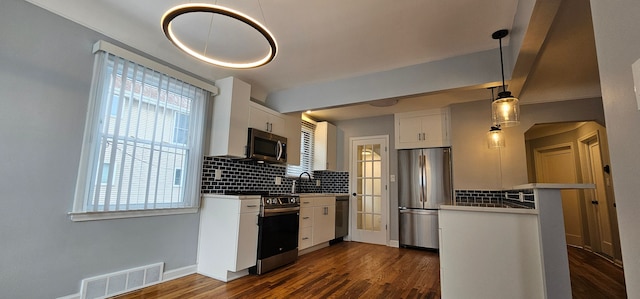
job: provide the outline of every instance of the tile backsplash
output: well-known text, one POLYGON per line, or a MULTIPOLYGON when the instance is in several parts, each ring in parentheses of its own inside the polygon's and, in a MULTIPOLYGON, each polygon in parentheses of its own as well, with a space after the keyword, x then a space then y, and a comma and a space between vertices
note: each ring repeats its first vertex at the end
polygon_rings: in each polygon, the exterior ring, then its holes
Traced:
POLYGON ((526 200, 533 200, 533 190, 530 189, 526 190, 455 190, 455 195, 456 205, 465 206, 493 207, 514 208, 524 208, 531 209, 535 208, 533 202, 522 202, 517 199, 519 193, 522 192, 526 200), (509 198, 505 198, 505 193, 509 193, 509 198))
MULTIPOLYGON (((298 178, 286 177, 286 166, 276 164, 258 163, 255 161, 244 161, 214 157, 204 157, 202 176, 201 193, 212 193, 221 194, 227 192, 245 192, 257 191, 275 193, 290 193, 293 180, 298 178), (220 180, 215 178, 216 169, 221 172, 220 180), (276 177, 280 177, 281 183, 276 185, 276 177)), ((324 171, 313 171, 313 181, 308 181, 304 175, 302 181, 297 183, 297 192, 302 193, 348 193, 349 177, 348 172, 324 171), (316 180, 320 180, 320 186, 316 186, 316 180)))

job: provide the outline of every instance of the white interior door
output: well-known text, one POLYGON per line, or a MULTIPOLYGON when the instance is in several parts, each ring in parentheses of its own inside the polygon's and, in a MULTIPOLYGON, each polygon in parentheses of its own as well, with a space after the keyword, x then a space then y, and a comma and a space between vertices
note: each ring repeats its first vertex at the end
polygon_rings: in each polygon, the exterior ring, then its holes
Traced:
MULTIPOLYGON (((534 156, 536 168, 536 178, 538 183, 577 183, 577 179, 575 157, 573 147, 569 144, 562 144, 554 146, 541 148, 536 148, 534 156)), ((582 218, 580 208, 580 198, 578 190, 561 190, 563 215, 564 215, 565 231, 567 244, 582 247, 584 244, 582 230, 582 218)))
POLYGON ((352 193, 351 209, 352 241, 386 245, 388 241, 387 225, 388 219, 388 193, 387 189, 388 155, 388 136, 375 136, 371 137, 351 138, 350 189, 352 193))
POLYGON ((612 257, 614 253, 610 218, 608 206, 608 200, 606 194, 599 140, 595 138, 588 141, 586 145, 588 149, 588 156, 590 176, 593 182, 596 186, 594 197, 591 202, 591 206, 594 212, 596 225, 598 233, 598 240, 594 240, 600 245, 594 249, 612 257))

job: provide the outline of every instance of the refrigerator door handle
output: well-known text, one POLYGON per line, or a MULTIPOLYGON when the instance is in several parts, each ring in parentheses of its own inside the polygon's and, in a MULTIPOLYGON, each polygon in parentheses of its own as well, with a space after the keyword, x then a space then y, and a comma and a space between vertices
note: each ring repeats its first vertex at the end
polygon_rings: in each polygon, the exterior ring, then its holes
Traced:
POLYGON ((437 216, 438 214, 438 210, 432 210, 414 209, 408 209, 404 208, 406 209, 400 209, 400 213, 403 214, 412 214, 429 215, 433 215, 437 216))
POLYGON ((427 196, 424 192, 424 190, 427 186, 427 179, 426 177, 427 175, 425 171, 427 166, 427 156, 421 154, 420 158, 420 162, 422 165, 422 171, 421 169, 422 176, 422 188, 420 188, 420 202, 424 203, 427 202, 427 196))

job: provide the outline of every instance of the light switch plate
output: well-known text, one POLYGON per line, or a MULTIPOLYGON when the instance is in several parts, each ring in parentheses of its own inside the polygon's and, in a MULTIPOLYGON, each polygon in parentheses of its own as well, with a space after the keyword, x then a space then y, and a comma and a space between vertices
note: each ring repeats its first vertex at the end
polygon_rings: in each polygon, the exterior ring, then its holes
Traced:
POLYGON ((395 182, 396 180, 396 176, 394 175, 390 175, 390 182, 395 182))
POLYGON ((316 180, 316 186, 321 186, 321 180, 316 180))
POLYGON ((275 185, 281 185, 282 181, 282 178, 278 176, 276 176, 275 179, 275 185))
POLYGON ((222 170, 221 169, 217 169, 215 170, 214 179, 217 180, 221 180, 222 172, 222 170))
POLYGON ((640 110, 640 59, 639 59, 632 64, 632 69, 634 86, 634 90, 637 102, 638 110, 640 110))

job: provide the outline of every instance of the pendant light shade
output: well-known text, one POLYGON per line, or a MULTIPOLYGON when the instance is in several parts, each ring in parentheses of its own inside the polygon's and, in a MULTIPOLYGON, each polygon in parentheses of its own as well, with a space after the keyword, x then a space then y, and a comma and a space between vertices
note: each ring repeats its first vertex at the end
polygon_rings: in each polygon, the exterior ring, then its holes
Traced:
POLYGON ((495 125, 499 125, 503 127, 509 127, 519 125, 519 99, 511 95, 511 92, 506 90, 504 75, 504 68, 502 46, 501 39, 508 35, 508 30, 504 29, 494 32, 492 35, 492 39, 499 39, 501 68, 502 76, 502 92, 499 93, 497 99, 493 100, 492 105, 492 123, 495 125))
POLYGON ((487 134, 487 144, 489 149, 496 148, 500 148, 505 147, 505 139, 502 130, 501 130, 499 125, 497 126, 492 126, 487 134))
POLYGON ((519 100, 515 97, 511 96, 511 93, 507 91, 508 92, 500 92, 499 97, 492 102, 492 124, 499 124, 504 127, 508 127, 515 126, 519 124, 519 100))

